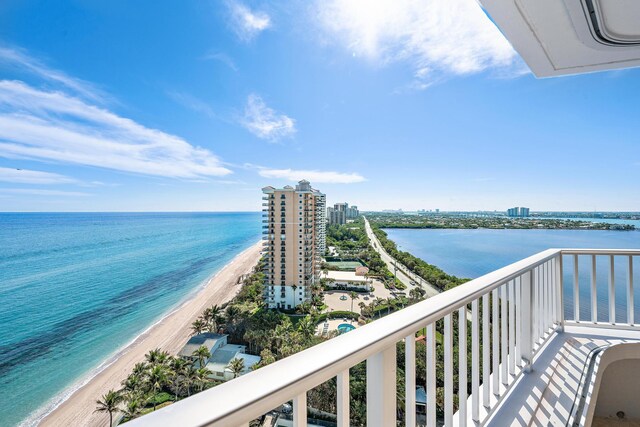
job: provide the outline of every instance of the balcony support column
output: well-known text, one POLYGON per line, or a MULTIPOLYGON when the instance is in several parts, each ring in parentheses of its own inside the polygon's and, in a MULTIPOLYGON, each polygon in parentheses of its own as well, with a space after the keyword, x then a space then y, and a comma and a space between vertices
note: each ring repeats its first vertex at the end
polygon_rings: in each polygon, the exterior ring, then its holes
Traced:
POLYGON ((367 401, 367 426, 375 427, 396 426, 396 346, 393 345, 367 359, 366 368, 367 378, 366 391, 367 401))
POLYGON ((521 355, 524 362, 523 370, 527 373, 531 372, 531 366, 533 354, 533 339, 532 335, 533 319, 533 311, 531 305, 533 301, 532 295, 533 289, 532 283, 533 281, 533 270, 529 270, 521 276, 521 329, 522 327, 521 335, 522 339, 521 346, 521 355))

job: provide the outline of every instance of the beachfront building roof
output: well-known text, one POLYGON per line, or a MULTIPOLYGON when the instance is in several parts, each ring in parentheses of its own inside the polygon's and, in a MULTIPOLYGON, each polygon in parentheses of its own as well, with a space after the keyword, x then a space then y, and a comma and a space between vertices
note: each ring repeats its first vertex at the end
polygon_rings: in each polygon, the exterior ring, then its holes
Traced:
POLYGON ((361 289, 369 291, 372 280, 363 275, 357 275, 355 271, 341 271, 329 270, 325 276, 328 280, 327 286, 331 288, 361 289))
POLYGON ((214 352, 205 367, 211 371, 211 378, 223 381, 227 381, 233 379, 234 375, 229 366, 230 362, 234 359, 242 359, 244 362, 244 369, 241 375, 246 373, 261 360, 260 356, 250 355, 245 353, 246 347, 241 345, 227 344, 214 352))
POLYGON ((227 335, 212 333, 205 333, 193 336, 192 336, 178 354, 179 357, 190 360, 197 360, 198 358, 192 354, 199 348, 204 345, 209 351, 212 354, 219 348, 227 344, 227 335))

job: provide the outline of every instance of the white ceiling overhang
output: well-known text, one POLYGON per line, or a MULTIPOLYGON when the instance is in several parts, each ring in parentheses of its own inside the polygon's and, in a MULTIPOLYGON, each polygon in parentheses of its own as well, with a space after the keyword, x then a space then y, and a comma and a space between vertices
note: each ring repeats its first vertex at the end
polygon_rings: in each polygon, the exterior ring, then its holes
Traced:
POLYGON ((485 10, 518 52, 537 77, 544 77, 599 71, 640 66, 640 0, 480 0, 485 10))

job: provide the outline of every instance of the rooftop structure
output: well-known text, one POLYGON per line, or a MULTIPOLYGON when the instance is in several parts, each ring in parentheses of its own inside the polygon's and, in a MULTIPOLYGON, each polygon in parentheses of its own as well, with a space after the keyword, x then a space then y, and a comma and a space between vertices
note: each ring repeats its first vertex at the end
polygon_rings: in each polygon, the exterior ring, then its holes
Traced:
POLYGON ((192 354, 203 345, 212 353, 217 349, 227 344, 227 335, 225 335, 214 333, 203 333, 191 337, 178 354, 179 357, 195 361, 199 358, 192 354))
POLYGON ((245 346, 231 344, 227 344, 214 352, 205 367, 211 371, 211 377, 215 379, 227 381, 234 378, 234 374, 229 367, 230 362, 234 359, 242 359, 244 362, 244 369, 241 375, 243 375, 250 372, 252 367, 260 362, 260 356, 250 355, 245 353, 246 349, 245 346))
POLYGON ((332 288, 339 287, 343 287, 347 289, 353 288, 369 290, 372 280, 363 275, 358 275, 353 271, 341 271, 329 270, 325 277, 331 281, 327 285, 332 288))

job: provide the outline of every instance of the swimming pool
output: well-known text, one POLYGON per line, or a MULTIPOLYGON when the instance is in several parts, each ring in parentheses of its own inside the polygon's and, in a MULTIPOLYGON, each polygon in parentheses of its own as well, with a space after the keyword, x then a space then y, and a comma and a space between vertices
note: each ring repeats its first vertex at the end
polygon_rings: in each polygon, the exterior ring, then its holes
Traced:
POLYGON ((341 335, 342 334, 348 332, 356 328, 352 325, 347 323, 342 323, 344 324, 339 324, 337 328, 341 335))

